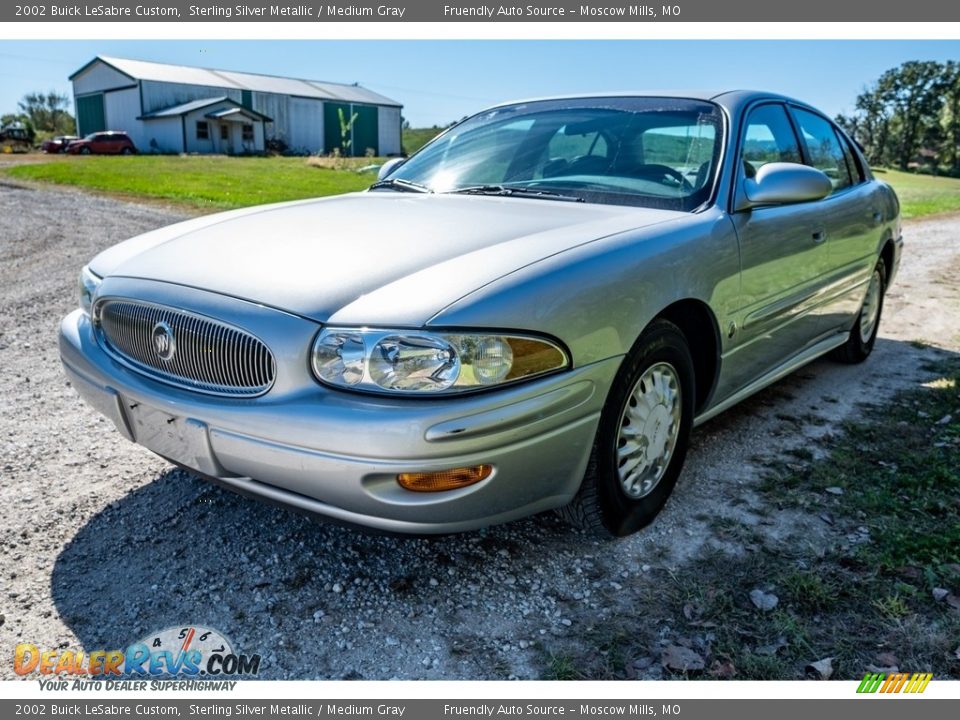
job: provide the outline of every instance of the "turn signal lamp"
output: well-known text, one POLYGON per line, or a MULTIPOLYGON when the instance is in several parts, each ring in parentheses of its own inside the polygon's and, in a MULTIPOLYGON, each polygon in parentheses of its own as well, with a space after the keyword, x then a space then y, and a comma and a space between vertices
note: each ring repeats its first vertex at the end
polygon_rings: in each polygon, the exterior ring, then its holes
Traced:
POLYGON ((416 492, 439 492, 452 490, 472 485, 490 477, 494 466, 487 464, 477 466, 457 468, 435 472, 401 473, 397 475, 397 481, 400 486, 408 490, 416 492))

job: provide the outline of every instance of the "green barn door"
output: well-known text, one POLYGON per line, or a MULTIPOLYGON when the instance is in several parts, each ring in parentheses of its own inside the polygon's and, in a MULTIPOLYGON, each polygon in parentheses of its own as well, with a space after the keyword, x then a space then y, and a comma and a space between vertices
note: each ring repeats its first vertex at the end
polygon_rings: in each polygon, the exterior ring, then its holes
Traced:
POLYGON ((375 106, 353 105, 342 103, 324 103, 324 136, 325 152, 331 153, 338 148, 343 155, 352 156, 363 156, 368 148, 372 148, 375 155, 378 150, 378 111, 375 106), (345 139, 341 133, 341 113, 344 122, 349 123, 352 115, 356 115, 351 131, 345 139), (349 145, 345 145, 344 140, 349 141, 349 145))
POLYGON ((368 149, 372 149, 374 155, 378 155, 378 111, 375 106, 353 105, 353 112, 358 114, 353 126, 353 156, 364 156, 368 149))
POLYGON ((104 100, 103 93, 76 97, 77 113, 77 121, 78 133, 81 137, 96 132, 107 130, 105 121, 104 100))

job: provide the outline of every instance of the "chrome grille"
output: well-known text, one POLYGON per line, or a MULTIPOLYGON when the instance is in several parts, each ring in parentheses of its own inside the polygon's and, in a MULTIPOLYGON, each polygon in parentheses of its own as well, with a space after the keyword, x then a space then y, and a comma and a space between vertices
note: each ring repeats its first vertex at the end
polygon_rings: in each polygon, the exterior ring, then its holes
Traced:
POLYGON ((254 396, 266 392, 275 380, 275 360, 267 346, 253 335, 224 323, 196 314, 156 304, 128 300, 106 299, 97 304, 95 315, 103 345, 114 356, 134 369, 165 382, 196 391, 227 396, 254 396), (165 340, 155 338, 157 334, 168 335, 165 340))

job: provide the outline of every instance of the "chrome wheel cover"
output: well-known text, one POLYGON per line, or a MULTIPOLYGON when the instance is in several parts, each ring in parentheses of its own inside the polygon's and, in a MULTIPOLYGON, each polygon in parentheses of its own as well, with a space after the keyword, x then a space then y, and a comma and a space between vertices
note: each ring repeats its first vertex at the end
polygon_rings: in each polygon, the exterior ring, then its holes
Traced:
POLYGON ((873 334, 879 317, 881 288, 881 276, 878 270, 875 270, 870 280, 867 291, 861 311, 859 328, 860 338, 863 343, 868 343, 873 334))
POLYGON ((661 362, 653 365, 643 373, 631 391, 620 417, 616 448, 618 477, 623 490, 630 499, 642 499, 656 488, 666 471, 673 456, 680 430, 682 407, 679 375, 670 363, 661 362))

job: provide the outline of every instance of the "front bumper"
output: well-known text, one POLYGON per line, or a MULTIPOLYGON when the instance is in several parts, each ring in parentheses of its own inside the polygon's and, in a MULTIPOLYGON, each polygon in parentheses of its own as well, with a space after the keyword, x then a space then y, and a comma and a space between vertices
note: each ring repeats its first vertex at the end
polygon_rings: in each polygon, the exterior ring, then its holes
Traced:
MULTIPOLYGON (((280 384, 261 398, 243 399, 212 397, 165 385, 122 366, 103 351, 95 338, 89 317, 78 310, 63 319, 60 332, 60 358, 75 389, 92 406, 111 419, 123 436, 238 492, 338 521, 393 532, 425 534, 464 531, 507 521, 563 505, 574 496, 583 477, 606 394, 619 364, 619 357, 504 390, 457 398, 395 399, 332 390, 313 382, 280 384), (494 465, 493 476, 473 486, 440 493, 417 493, 404 490, 394 480, 399 472, 426 472, 486 463, 494 465)), ((302 337, 310 337, 317 327, 312 323, 302 337)))

